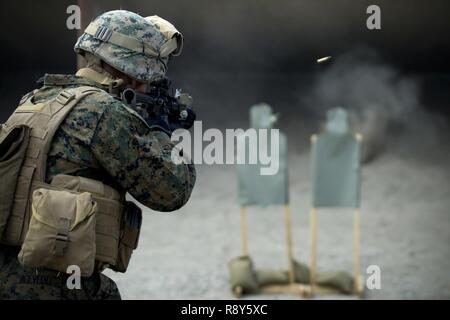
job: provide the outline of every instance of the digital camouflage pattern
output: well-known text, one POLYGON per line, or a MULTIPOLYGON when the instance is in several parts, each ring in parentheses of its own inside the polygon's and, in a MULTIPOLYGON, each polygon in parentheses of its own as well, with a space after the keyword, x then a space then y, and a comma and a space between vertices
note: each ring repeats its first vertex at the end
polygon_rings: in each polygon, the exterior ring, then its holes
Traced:
MULTIPOLYGON (((121 102, 105 92, 91 94, 80 101, 69 114, 56 133, 47 160, 47 177, 49 183, 55 174, 65 174, 81 176, 101 181, 120 190, 126 190, 137 200, 147 207, 159 211, 172 211, 181 207, 187 202, 195 182, 195 170, 193 165, 175 165, 170 158, 174 144, 168 135, 159 131, 151 131, 142 120, 128 110, 121 102)), ((38 103, 56 97, 63 87, 55 85, 63 82, 67 87, 82 85, 98 85, 84 78, 68 75, 47 75, 45 79, 45 86, 36 93, 34 101, 38 103)))
MULTIPOLYGON (((55 134, 47 160, 47 183, 57 174, 74 175, 99 180, 123 192, 127 191, 142 204, 157 211, 173 211, 183 206, 189 198, 196 179, 195 169, 193 165, 175 165, 170 158, 174 144, 166 133, 151 130, 140 118, 130 111, 119 101, 105 91, 86 96, 74 107, 55 134)), ((83 278, 82 290, 66 290, 65 276, 49 270, 24 268, 17 261, 18 248, 0 249, 0 299, 32 299, 36 298, 75 299, 120 298, 120 295, 113 281, 105 276, 97 273, 88 278, 83 278)), ((101 85, 84 78, 73 75, 45 75, 44 86, 36 92, 34 102, 39 103, 55 98, 63 88, 89 85, 104 89, 101 85)))
POLYGON ((68 289, 67 282, 69 275, 46 269, 36 269, 23 266, 18 262, 17 257, 19 249, 7 246, 0 246, 0 300, 61 300, 120 300, 121 298, 119 291, 115 283, 111 279, 100 273, 94 273, 91 277, 85 278, 81 278, 81 289, 68 289))
MULTIPOLYGON (((167 70, 168 57, 152 57, 145 54, 132 51, 126 48, 102 41, 84 32, 75 45, 75 51, 80 54, 84 51, 89 52, 93 54, 110 65, 137 80, 143 82, 152 82, 163 78, 167 70)), ((104 13, 95 19, 94 22, 111 30, 133 38, 140 39, 145 43, 151 46, 157 52, 166 41, 165 37, 151 21, 148 21, 139 15, 125 10, 116 10, 104 13)))

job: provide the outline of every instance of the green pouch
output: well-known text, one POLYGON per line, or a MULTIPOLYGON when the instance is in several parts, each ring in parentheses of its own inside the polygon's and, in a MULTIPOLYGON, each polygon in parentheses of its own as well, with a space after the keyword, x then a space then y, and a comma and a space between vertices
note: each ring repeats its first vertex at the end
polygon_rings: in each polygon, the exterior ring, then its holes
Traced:
POLYGON ((32 215, 27 233, 18 256, 19 263, 29 267, 36 268, 42 267, 66 273, 69 266, 74 265, 80 267, 81 275, 87 277, 91 275, 94 270, 96 250, 95 228, 97 205, 92 198, 92 194, 87 192, 81 193, 51 190, 43 188, 34 190, 32 202, 32 215))
POLYGON ((7 225, 14 201, 15 190, 18 178, 26 153, 29 141, 30 128, 25 125, 20 125, 11 127, 7 127, 4 125, 0 125, 0 175, 1 179, 0 188, 0 239, 7 225))

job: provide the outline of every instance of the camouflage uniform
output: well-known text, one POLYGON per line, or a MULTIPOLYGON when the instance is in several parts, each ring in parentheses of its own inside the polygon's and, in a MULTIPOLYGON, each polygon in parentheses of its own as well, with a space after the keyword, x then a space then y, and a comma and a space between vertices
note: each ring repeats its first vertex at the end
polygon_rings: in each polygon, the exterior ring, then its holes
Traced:
POLYGON ((111 279, 100 273, 95 273, 89 278, 81 278, 81 289, 68 289, 66 284, 68 275, 51 270, 45 269, 36 269, 25 267, 19 264, 17 259, 18 249, 10 246, 0 246, 0 300, 10 299, 17 300, 78 300, 119 300, 121 297, 116 285, 111 279))
MULTIPOLYGON (((171 155, 174 145, 166 133, 151 130, 142 119, 131 112, 118 100, 104 90, 87 96, 77 104, 60 126, 53 139, 47 160, 47 183, 57 174, 65 174, 84 177, 98 180, 119 190, 128 192, 143 205, 158 211, 173 211, 183 206, 189 198, 195 182, 196 177, 194 165, 175 165, 171 160, 171 155)), ((120 299, 120 294, 114 282, 103 274, 96 272, 90 277, 82 279, 82 290, 69 290, 66 285, 67 275, 46 269, 32 269, 20 265, 17 259, 19 248, 0 246, 0 299, 120 299)), ((47 101, 55 97, 65 88, 87 85, 107 90, 105 86, 90 79, 72 75, 45 75, 44 84, 35 95, 35 103, 47 101)), ((119 69, 139 80, 151 81, 160 78, 165 72, 165 63, 168 58, 160 57, 153 61, 142 59, 137 55, 133 55, 135 69, 131 70, 129 64, 123 64, 119 69)), ((152 36, 156 43, 163 43, 164 38, 161 34, 155 33, 150 35, 138 28, 127 30, 138 37, 147 37, 152 36)), ((75 46, 87 51, 86 44, 98 46, 97 40, 85 33, 75 46)), ((126 54, 116 47, 113 56, 126 54)), ((100 16, 107 21, 112 18, 107 14, 100 16)), ((120 60, 109 62, 116 67, 120 60)), ((127 13, 126 18, 135 17, 127 13)))
MULTIPOLYGON (((55 174, 66 174, 99 180, 120 190, 126 190, 138 201, 149 208, 160 211, 173 211, 183 206, 188 200, 196 179, 194 165, 175 165, 171 160, 171 152, 174 146, 167 134, 157 131, 151 131, 142 120, 126 109, 122 103, 105 92, 91 94, 84 98, 69 114, 56 133, 47 160, 47 179, 49 183, 55 174)), ((89 278, 83 278, 82 290, 67 290, 66 285, 67 276, 50 270, 25 268, 17 262, 18 248, 4 247, 0 248, 0 299, 33 299, 37 298, 76 299, 121 298, 113 281, 101 274, 95 274, 89 278)), ((35 95, 37 103, 54 98, 63 88, 83 85, 102 86, 86 79, 71 75, 46 75, 44 85, 35 95)))

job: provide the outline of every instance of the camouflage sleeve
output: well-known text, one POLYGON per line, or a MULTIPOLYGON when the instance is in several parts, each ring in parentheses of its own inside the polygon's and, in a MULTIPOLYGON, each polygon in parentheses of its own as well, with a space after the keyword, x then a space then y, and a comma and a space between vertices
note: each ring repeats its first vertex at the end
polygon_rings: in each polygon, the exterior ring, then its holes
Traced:
POLYGON ((175 165, 171 159, 171 152, 175 145, 165 133, 157 131, 151 131, 142 120, 130 112, 118 101, 113 100, 104 110, 91 141, 91 148, 100 165, 126 190, 137 200, 144 205, 154 210, 161 211, 171 211, 179 209, 188 201, 196 179, 195 166, 188 164, 175 165))

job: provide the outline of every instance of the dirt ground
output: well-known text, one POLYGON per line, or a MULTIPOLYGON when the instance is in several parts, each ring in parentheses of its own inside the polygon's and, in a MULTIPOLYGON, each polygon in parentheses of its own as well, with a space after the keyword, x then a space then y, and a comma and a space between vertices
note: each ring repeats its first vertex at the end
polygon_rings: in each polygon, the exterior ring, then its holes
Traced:
MULTIPOLYGON (((417 132, 396 141, 386 141, 388 149, 374 161, 363 167, 362 200, 362 270, 367 279, 366 268, 370 265, 378 265, 381 269, 381 290, 366 290, 365 299, 450 299, 450 194, 449 181, 450 177, 448 148, 435 139, 417 140, 417 132), (388 146, 395 143, 402 148, 388 146)), ((124 299, 233 299, 229 286, 227 262, 240 254, 239 209, 237 201, 237 182, 235 168, 231 166, 197 166, 198 178, 196 187, 188 204, 177 212, 170 214, 145 211, 141 240, 126 274, 122 274, 106 271, 117 283, 124 299)), ((286 268, 287 260, 282 208, 274 207, 265 209, 253 208, 249 209, 250 243, 250 252, 257 268, 286 268)), ((309 150, 306 145, 292 146, 291 138, 289 162, 291 207, 293 216, 294 249, 296 259, 306 263, 309 258, 309 150)), ((319 227, 318 268, 323 271, 344 270, 352 272, 352 213, 340 210, 319 211, 319 227)), ((249 299, 269 298, 282 299, 299 299, 289 295, 252 295, 249 299)), ((353 297, 325 295, 316 298, 321 299, 353 297)))

